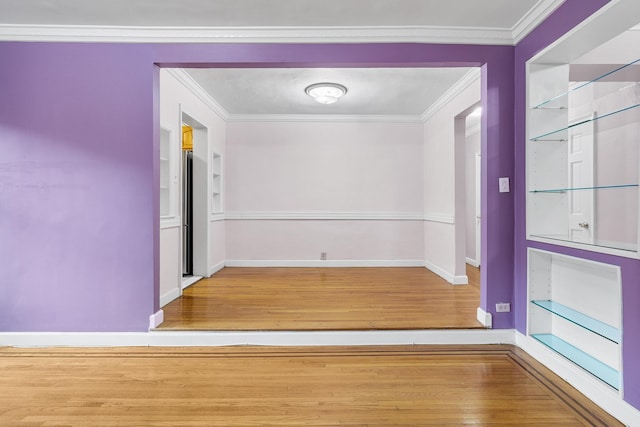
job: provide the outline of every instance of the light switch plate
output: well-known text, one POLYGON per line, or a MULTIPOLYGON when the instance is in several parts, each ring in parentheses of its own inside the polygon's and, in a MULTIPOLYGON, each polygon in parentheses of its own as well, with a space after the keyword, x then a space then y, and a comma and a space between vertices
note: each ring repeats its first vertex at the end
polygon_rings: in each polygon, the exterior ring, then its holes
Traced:
POLYGON ((510 184, 509 177, 500 177, 499 180, 499 192, 503 193, 507 193, 510 192, 510 184))

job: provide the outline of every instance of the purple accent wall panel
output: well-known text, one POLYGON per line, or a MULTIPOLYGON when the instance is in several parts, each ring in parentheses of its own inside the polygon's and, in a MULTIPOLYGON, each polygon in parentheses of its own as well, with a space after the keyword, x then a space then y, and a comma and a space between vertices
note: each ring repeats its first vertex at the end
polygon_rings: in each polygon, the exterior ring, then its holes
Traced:
POLYGON ((147 47, 134 45, 33 43, 0 43, 0 188, 0 331, 146 331, 153 306, 154 266, 157 248, 154 236, 158 230, 154 205, 157 198, 153 162, 153 66, 147 47))
MULTIPOLYGON (((0 55, 11 60, 0 70, 2 152, 0 245, 3 267, 0 273, 1 287, 0 329, 11 331, 133 331, 146 330, 148 316, 158 308, 158 273, 157 138, 157 64, 164 66, 233 66, 256 67, 345 66, 484 66, 485 127, 483 147, 489 154, 482 180, 485 184, 513 174, 513 46, 490 46, 413 44, 290 44, 183 44, 135 45, 50 43, 1 43, 0 55)), ((483 260, 483 309, 499 302, 510 300, 513 290, 513 195, 497 193, 497 186, 488 186, 482 201, 487 220, 483 260)), ((513 328, 512 314, 496 317, 495 328, 513 328)))
POLYGON ((526 333, 527 285, 527 247, 535 248, 620 266, 622 274, 623 316, 623 369, 624 399, 635 407, 640 409, 640 363, 640 331, 637 326, 640 325, 640 308, 637 303, 640 299, 640 287, 638 282, 640 275, 640 261, 631 259, 553 245, 527 241, 525 223, 525 157, 526 135, 525 125, 526 109, 525 63, 528 60, 607 3, 607 0, 568 0, 557 11, 520 43, 516 46, 515 77, 515 132, 515 168, 516 172, 515 227, 516 252, 515 263, 515 315, 516 327, 521 333, 526 333))

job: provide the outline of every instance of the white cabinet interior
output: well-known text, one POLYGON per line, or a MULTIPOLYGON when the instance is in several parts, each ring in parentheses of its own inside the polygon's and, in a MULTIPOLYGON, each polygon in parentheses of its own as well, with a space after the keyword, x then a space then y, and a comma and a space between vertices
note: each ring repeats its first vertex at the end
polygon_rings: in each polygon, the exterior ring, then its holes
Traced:
MULTIPOLYGON (((639 160, 640 118, 640 59, 624 63, 587 63, 580 58, 570 63, 539 63, 533 60, 528 67, 527 214, 527 235, 529 239, 627 256, 637 257, 638 251, 639 160)), ((585 58, 593 62, 593 55, 587 54, 585 58)))
POLYGON ((529 298, 528 311, 529 315, 528 334, 545 345, 573 362, 615 389, 620 389, 621 377, 621 317, 622 309, 620 268, 615 266, 534 249, 528 249, 528 282, 529 298))

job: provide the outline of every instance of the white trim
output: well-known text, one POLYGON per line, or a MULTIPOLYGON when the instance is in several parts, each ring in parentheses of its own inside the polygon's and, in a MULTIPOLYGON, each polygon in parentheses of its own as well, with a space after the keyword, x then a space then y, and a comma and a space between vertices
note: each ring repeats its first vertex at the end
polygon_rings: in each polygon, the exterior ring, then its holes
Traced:
POLYGON ((177 68, 165 68, 166 71, 188 90, 198 98, 221 118, 226 121, 229 117, 229 114, 225 108, 221 105, 212 97, 183 69, 177 68))
POLYGON ((424 266, 431 271, 438 275, 444 279, 448 282, 454 285, 464 285, 468 284, 468 277, 465 275, 459 275, 457 276, 432 263, 428 261, 424 261, 424 266))
POLYGON ((172 216, 170 217, 161 217, 160 220, 160 229, 167 229, 176 228, 181 226, 181 218, 178 216, 172 216))
POLYGON ((209 276, 211 276, 223 269, 225 266, 225 261, 222 261, 214 265, 210 266, 209 271, 209 276))
POLYGON ((402 212, 396 213, 374 212, 229 212, 225 215, 227 220, 402 220, 421 221, 424 216, 420 213, 402 212))
POLYGON ((637 250, 627 250, 604 246, 599 246, 566 240, 554 239, 533 235, 528 235, 526 240, 544 243, 560 247, 567 247, 584 250, 592 252, 601 253, 618 256, 626 258, 639 259, 640 257, 640 252, 637 250))
POLYGON ((108 26, 86 25, 32 25, 4 24, 0 25, 0 41, 45 41, 159 43, 210 43, 214 42, 273 43, 353 43, 394 42, 463 44, 515 45, 552 13, 565 0, 539 0, 513 27, 509 28, 433 26, 333 26, 285 27, 174 27, 152 26, 108 26))
POLYGON ((377 123, 424 123, 420 115, 349 115, 295 114, 232 114, 227 121, 230 122, 349 122, 366 123, 370 122, 377 123))
POLYGON ((182 290, 183 290, 187 288, 197 282, 203 278, 202 276, 189 276, 187 277, 183 277, 180 285, 182 290))
POLYGON ((250 27, 182 27, 62 25, 28 25, 2 24, 0 28, 0 41, 110 42, 127 43, 395 43, 423 43, 513 45, 513 28, 467 27, 425 26, 366 26, 250 27))
POLYGON ((492 327, 492 314, 484 311, 481 307, 477 307, 477 320, 485 327, 491 329, 492 327))
POLYGON ((512 32, 513 44, 516 45, 549 16, 566 1, 564 0, 539 0, 537 4, 513 26, 512 32))
POLYGON ((210 215, 210 222, 223 221, 227 218, 223 212, 221 213, 214 213, 210 215))
POLYGON ((596 378, 562 356, 530 337, 516 331, 515 336, 516 345, 570 384, 596 404, 625 424, 637 426, 640 419, 640 411, 624 401, 618 392, 596 378))
POLYGON ((452 101, 456 97, 469 87, 480 79, 481 75, 481 69, 478 67, 474 67, 469 71, 453 85, 424 112, 421 117, 422 121, 425 122, 431 118, 438 112, 452 101))
POLYGON ((477 268, 480 267, 480 262, 476 260, 472 259, 468 257, 466 257, 466 263, 472 266, 477 268))
POLYGON ((163 307, 174 300, 178 298, 182 295, 181 288, 177 287, 173 289, 160 296, 160 307, 163 307))
POLYGON ((155 313, 150 315, 149 324, 149 330, 151 330, 159 326, 164 320, 164 313, 162 309, 160 309, 155 313))
POLYGON ((458 345, 493 344, 514 344, 514 329, 494 330, 477 329, 469 330, 446 330, 405 330, 383 331, 231 331, 166 331, 107 333, 103 332, 86 332, 80 333, 34 332, 20 333, 12 332, 0 333, 0 346, 25 347, 49 347, 60 346, 83 347, 164 346, 220 346, 243 345, 292 346, 328 346, 441 344, 458 345))
POLYGON ((225 260, 225 267, 311 267, 315 268, 324 267, 424 267, 424 261, 420 260, 225 260))
POLYGON ((481 123, 479 122, 473 126, 471 127, 467 127, 465 130, 465 137, 469 137, 481 131, 481 123))
POLYGON ((455 224, 455 220, 454 215, 438 213, 425 213, 423 217, 423 221, 451 224, 455 224))

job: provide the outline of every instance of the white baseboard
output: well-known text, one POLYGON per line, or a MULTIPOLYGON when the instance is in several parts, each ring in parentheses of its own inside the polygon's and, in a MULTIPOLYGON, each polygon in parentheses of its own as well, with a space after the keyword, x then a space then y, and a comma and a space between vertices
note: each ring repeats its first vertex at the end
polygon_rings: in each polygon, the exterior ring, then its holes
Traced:
POLYGON ((181 283, 181 289, 183 290, 187 288, 203 278, 202 276, 191 276, 187 277, 183 277, 181 283))
POLYGON ((213 275, 224 268, 225 266, 225 261, 218 262, 220 263, 210 266, 209 271, 209 276, 211 276, 213 275))
POLYGON ((467 257, 466 259, 466 263, 472 266, 477 268, 480 267, 480 262, 473 259, 467 257))
POLYGON ((625 424, 631 426, 640 426, 640 411, 624 401, 619 393, 610 387, 565 358, 534 339, 516 331, 515 336, 516 345, 555 373, 603 409, 625 424))
POLYGON ((150 320, 149 329, 151 330, 159 326, 164 320, 164 313, 162 309, 161 309, 157 311, 159 312, 153 313, 155 314, 150 315, 150 320))
POLYGON ((492 328, 492 314, 490 313, 485 312, 481 307, 477 307, 477 319, 481 324, 487 328, 492 328))
POLYGON ((227 260, 224 264, 228 267, 312 267, 316 268, 321 267, 424 267, 424 261, 420 260, 328 260, 324 261, 320 260, 227 260))
POLYGON ((62 333, 58 332, 10 332, 6 333, 0 333, 0 347, 4 346, 15 347, 131 347, 148 346, 148 337, 152 332, 66 332, 62 333))
POLYGON ((177 331, 162 331, 119 333, 0 333, 0 346, 27 347, 53 347, 60 346, 83 347, 144 346, 221 346, 244 345, 287 346, 335 346, 380 345, 444 344, 459 345, 490 344, 514 344, 514 330, 406 330, 384 331, 241 331, 237 332, 177 331))
POLYGON ((514 344, 514 330, 398 330, 394 331, 291 331, 221 332, 150 332, 150 346, 180 346, 189 345, 220 346, 243 345, 283 346, 342 346, 365 345, 400 345, 447 344, 451 345, 496 344, 514 344))
POLYGON ((468 278, 466 275, 462 275, 456 276, 449 272, 425 260, 424 266, 431 271, 438 275, 444 279, 448 282, 455 285, 461 285, 468 284, 468 278))
POLYGON ((177 287, 160 296, 160 307, 163 307, 172 301, 180 297, 182 293, 180 288, 177 287))

